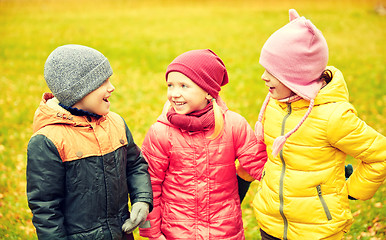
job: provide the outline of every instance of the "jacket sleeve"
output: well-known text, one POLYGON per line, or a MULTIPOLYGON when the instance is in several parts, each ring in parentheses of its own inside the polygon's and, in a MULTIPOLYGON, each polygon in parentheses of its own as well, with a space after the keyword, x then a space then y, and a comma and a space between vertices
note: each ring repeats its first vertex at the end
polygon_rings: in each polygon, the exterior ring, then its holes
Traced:
POLYGON ((236 149, 235 150, 237 158, 239 161, 242 168, 238 167, 237 172, 240 177, 247 181, 252 180, 245 173, 245 171, 256 180, 260 180, 262 175, 263 168, 267 160, 266 146, 262 141, 258 140, 254 132, 248 123, 245 119, 241 117, 241 119, 236 125, 238 132, 234 133, 235 145, 236 149))
POLYGON ((328 124, 327 135, 330 142, 333 146, 361 161, 360 162, 347 182, 349 195, 357 199, 364 200, 370 199, 375 193, 379 187, 384 181, 386 177, 386 138, 369 126, 363 121, 357 117, 355 111, 349 103, 341 104, 331 117, 328 124))
POLYGON ((140 148, 135 144, 131 133, 125 122, 127 141, 128 139, 127 152, 127 163, 126 174, 127 182, 131 205, 137 202, 145 202, 149 204, 149 211, 152 211, 153 207, 153 196, 151 184, 150 177, 148 170, 148 165, 146 161, 141 152, 140 148))
POLYGON ((64 225, 64 218, 61 210, 61 206, 63 202, 65 191, 64 187, 65 183, 65 170, 59 153, 53 142, 43 135, 34 135, 29 142, 27 152, 27 170, 26 174, 27 178, 27 190, 28 204, 33 214, 33 222, 39 239, 66 239, 66 233, 64 225))
POLYGON ((148 132, 146 136, 142 145, 142 150, 149 164, 149 170, 153 191, 154 203, 154 207, 153 211, 149 214, 147 219, 150 223, 150 227, 146 228, 139 228, 141 236, 152 238, 156 238, 162 236, 161 229, 161 211, 160 200, 162 192, 162 186, 165 176, 167 170, 169 166, 168 140, 167 136, 168 136, 167 126, 162 125, 158 124, 159 128, 157 129, 154 124, 148 132))

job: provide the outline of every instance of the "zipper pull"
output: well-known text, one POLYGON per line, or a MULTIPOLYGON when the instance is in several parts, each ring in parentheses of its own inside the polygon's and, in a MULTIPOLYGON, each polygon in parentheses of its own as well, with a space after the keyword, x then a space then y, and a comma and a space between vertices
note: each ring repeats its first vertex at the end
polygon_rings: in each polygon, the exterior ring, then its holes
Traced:
POLYGON ((321 187, 319 184, 316 188, 319 196, 323 195, 322 194, 321 187))
POLYGON ((287 103, 287 112, 290 113, 291 113, 292 109, 291 108, 291 103, 287 103))

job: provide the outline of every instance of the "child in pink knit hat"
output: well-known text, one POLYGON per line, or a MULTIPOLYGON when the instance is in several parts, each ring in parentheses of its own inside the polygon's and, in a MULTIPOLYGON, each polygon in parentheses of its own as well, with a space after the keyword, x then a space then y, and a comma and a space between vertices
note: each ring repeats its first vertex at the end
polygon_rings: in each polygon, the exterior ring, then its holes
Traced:
POLYGON ((146 222, 140 228, 141 236, 147 237, 151 240, 166 240, 187 239, 191 240, 208 239, 218 239, 241 240, 245 239, 244 234, 240 204, 241 200, 238 193, 238 180, 235 174, 254 177, 246 180, 260 179, 263 167, 267 157, 264 144, 258 141, 252 129, 244 118, 238 114, 229 110, 219 95, 222 86, 228 84, 228 75, 223 61, 212 51, 208 49, 187 51, 173 60, 166 70, 167 95, 168 101, 163 112, 151 127, 146 136, 142 146, 143 153, 148 161, 154 197, 154 209, 149 215, 146 222), (245 175, 242 168, 236 169, 235 164, 237 158, 243 167, 250 169, 249 175, 245 175))
POLYGON ((257 137, 266 144, 268 157, 259 189, 254 199, 253 204, 263 239, 342 239, 344 233, 348 231, 353 221, 349 206, 349 197, 362 200, 371 198, 386 178, 386 138, 359 119, 354 108, 349 102, 348 90, 342 74, 338 69, 327 65, 328 57, 328 46, 321 32, 308 19, 299 16, 294 9, 289 10, 290 22, 272 34, 261 49, 260 63, 265 69, 262 78, 269 90, 260 112, 256 128, 257 137), (359 164, 347 182, 345 176, 345 165, 346 153, 359 160, 359 164))

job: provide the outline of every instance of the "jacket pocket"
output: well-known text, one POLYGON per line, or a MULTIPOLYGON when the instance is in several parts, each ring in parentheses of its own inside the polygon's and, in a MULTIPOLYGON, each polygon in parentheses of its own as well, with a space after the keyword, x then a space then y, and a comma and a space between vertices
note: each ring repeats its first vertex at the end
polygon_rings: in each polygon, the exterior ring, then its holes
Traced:
POLYGON ((103 227, 101 226, 95 229, 89 230, 79 233, 73 234, 66 237, 70 240, 101 240, 105 239, 105 237, 103 231, 103 227))
POLYGON ((325 213, 328 220, 332 220, 332 217, 329 209, 323 197, 321 189, 321 185, 320 185, 316 186, 316 187, 319 199, 323 207, 325 213))

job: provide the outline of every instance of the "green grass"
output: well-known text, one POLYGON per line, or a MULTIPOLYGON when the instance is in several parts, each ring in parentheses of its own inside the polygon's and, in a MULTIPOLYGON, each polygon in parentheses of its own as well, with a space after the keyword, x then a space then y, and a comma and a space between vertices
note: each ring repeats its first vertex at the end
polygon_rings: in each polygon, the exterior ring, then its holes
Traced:
MULTIPOLYGON (((253 126, 257 119, 258 111, 267 91, 260 79, 263 69, 258 63, 259 52, 266 39, 276 30, 288 22, 288 8, 296 8, 300 14, 312 20, 323 32, 329 45, 330 53, 329 63, 341 69, 349 87, 351 101, 358 111, 359 116, 379 132, 386 135, 385 39, 386 19, 372 11, 377 1, 308 1, 304 0, 290 1, 236 1, 163 1, 137 0, 87 1, 0 0, 0 88, 2 92, 0 105, 0 239, 36 239, 35 231, 31 221, 31 213, 28 208, 25 191, 26 147, 32 132, 32 118, 44 91, 48 91, 43 76, 43 66, 47 57, 57 46, 70 43, 82 44, 98 49, 109 59, 114 71, 112 81, 117 89, 111 98, 112 110, 122 115, 131 129, 137 143, 141 145, 147 130, 160 113, 166 99, 164 77, 166 66, 178 55, 188 50, 202 48, 211 48, 222 58, 228 68, 230 83, 222 89, 221 95, 231 109, 243 115, 253 126)), ((370 201, 351 201, 351 207, 356 219, 350 232, 345 235, 345 239, 385 239, 385 188, 384 184, 370 201)), ((254 183, 242 206, 247 239, 260 239, 257 224, 250 204, 258 183, 254 183)), ((349 158, 348 162, 357 164, 356 160, 349 158)))

